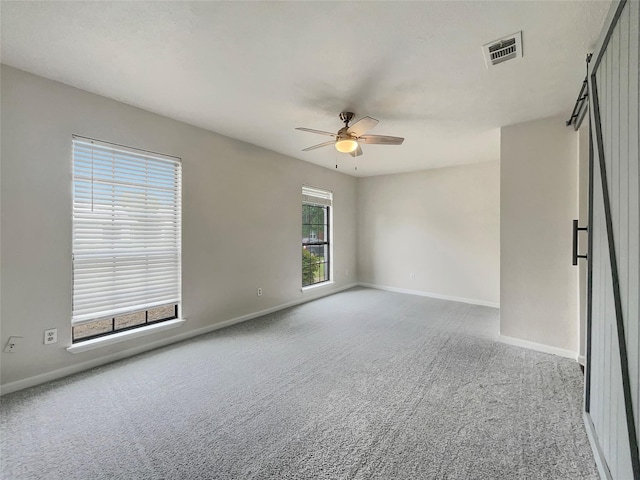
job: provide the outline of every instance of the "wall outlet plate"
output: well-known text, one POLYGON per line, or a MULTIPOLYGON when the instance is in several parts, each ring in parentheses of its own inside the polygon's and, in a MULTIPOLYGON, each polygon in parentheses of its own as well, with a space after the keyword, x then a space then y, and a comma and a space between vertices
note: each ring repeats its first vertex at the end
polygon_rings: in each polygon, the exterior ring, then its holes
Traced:
POLYGON ((257 296, 262 296, 262 292, 263 294, 262 288, 257 288, 257 296))
POLYGON ((45 330, 44 335, 44 344, 50 344, 57 343, 57 329, 53 329, 45 330))
POLYGON ((11 337, 10 337, 3 351, 7 353, 15 353, 17 350, 23 339, 23 337, 19 336, 13 336, 11 337))

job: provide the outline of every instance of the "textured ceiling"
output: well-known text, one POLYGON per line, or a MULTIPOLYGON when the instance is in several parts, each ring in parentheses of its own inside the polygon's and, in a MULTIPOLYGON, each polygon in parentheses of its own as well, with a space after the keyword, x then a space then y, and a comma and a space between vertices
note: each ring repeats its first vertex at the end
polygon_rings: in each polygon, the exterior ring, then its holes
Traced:
POLYGON ((596 44, 610 1, 458 2, 57 2, 1 2, 1 61, 3 63, 306 161, 361 176, 407 171, 499 159, 499 126, 571 111, 585 72, 584 57, 596 44), (345 109, 381 120, 371 133, 406 137, 403 146, 363 145, 364 155, 356 160, 329 147, 304 153, 300 150, 328 138, 293 130, 297 126, 336 131, 342 126, 337 114, 345 109), (522 29, 524 57, 486 70, 481 45, 522 29))

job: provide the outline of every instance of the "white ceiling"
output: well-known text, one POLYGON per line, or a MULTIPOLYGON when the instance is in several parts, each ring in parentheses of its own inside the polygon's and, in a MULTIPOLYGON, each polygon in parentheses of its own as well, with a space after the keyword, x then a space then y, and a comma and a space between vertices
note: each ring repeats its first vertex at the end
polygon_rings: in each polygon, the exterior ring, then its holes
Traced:
POLYGON ((1 59, 3 63, 303 160, 358 176, 375 175, 499 159, 499 126, 558 114, 569 114, 585 73, 584 56, 593 49, 609 7, 610 1, 456 2, 55 2, 1 2, 1 59), (364 155, 356 160, 329 147, 304 153, 300 150, 328 138, 294 130, 297 126, 336 131, 342 126, 337 114, 345 109, 381 120, 371 133, 406 137, 403 146, 363 145, 364 155), (524 57, 486 70, 481 45, 522 29, 524 57))

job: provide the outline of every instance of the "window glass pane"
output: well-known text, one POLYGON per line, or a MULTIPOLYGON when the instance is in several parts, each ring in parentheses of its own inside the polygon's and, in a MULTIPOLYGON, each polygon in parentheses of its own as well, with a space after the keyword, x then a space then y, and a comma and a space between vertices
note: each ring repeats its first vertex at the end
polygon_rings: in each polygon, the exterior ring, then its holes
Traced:
POLYGON ((144 311, 120 316, 115 318, 115 329, 121 329, 131 327, 137 325, 144 324, 146 320, 146 316, 144 311))
POLYGON ((314 241, 319 242, 323 242, 328 241, 325 234, 326 230, 326 226, 324 225, 313 225, 311 228, 314 241))
POLYGON ((306 286, 313 283, 314 277, 314 271, 312 259, 310 258, 311 254, 303 246, 302 253, 302 285, 306 286))
POLYGON ((326 281, 328 278, 328 270, 326 262, 322 262, 317 264, 317 268, 316 272, 315 283, 321 282, 322 281, 326 281))
POLYGON ((76 326, 73 327, 73 336, 74 340, 77 339, 84 338, 105 333, 111 332, 113 327, 113 323, 112 319, 107 319, 94 322, 76 326))
POLYGON ((164 319, 175 318, 175 305, 168 305, 166 306, 156 307, 148 310, 148 321, 150 322, 159 320, 164 319))

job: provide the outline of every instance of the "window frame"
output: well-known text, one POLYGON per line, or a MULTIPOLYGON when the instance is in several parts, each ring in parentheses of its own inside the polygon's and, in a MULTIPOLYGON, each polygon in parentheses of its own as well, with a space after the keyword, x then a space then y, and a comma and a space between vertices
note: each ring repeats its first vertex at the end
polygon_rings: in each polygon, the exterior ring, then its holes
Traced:
MULTIPOLYGON (((314 240, 305 242, 303 237, 301 242, 303 251, 308 247, 323 247, 326 253, 326 257, 323 262, 317 262, 325 265, 324 275, 324 279, 306 284, 304 282, 304 260, 302 260, 301 269, 301 280, 302 290, 313 288, 323 285, 333 283, 333 194, 331 191, 314 187, 309 187, 305 185, 302 189, 303 197, 301 205, 304 217, 304 206, 306 205, 323 208, 324 212, 324 223, 322 223, 325 232, 323 241, 314 240)), ((321 225, 316 223, 306 223, 303 217, 300 231, 304 235, 304 226, 321 225)))
MULTIPOLYGON (((72 135, 72 297, 71 346, 68 350, 88 345, 97 345, 143 334, 184 323, 181 318, 182 304, 182 162, 180 158, 80 136, 72 135), (131 303, 131 297, 123 303, 115 301, 104 309, 114 311, 108 315, 97 313, 94 318, 86 318, 88 314, 77 314, 75 307, 78 297, 76 273, 83 261, 75 259, 78 254, 82 259, 92 255, 110 258, 114 273, 124 250, 126 255, 145 258, 136 262, 134 268, 151 276, 135 281, 127 280, 128 286, 144 292, 139 305, 121 306, 131 303), (104 219, 109 216, 96 214, 94 221, 97 226, 106 225, 106 229, 118 226, 116 208, 130 208, 128 201, 118 204, 116 190, 120 181, 115 174, 119 167, 123 171, 131 169, 132 164, 142 172, 133 174, 139 177, 138 182, 121 188, 125 199, 130 188, 145 199, 134 215, 161 215, 161 221, 171 220, 170 226, 139 223, 129 228, 129 243, 137 231, 143 238, 136 247, 127 247, 113 239, 111 248, 99 247, 80 247, 82 241, 77 239, 78 233, 84 226, 82 218, 93 216, 94 189, 111 185, 111 196, 103 197, 111 200, 113 211, 111 221, 104 219), (168 246, 172 265, 169 276, 153 271, 154 252, 153 248, 154 242, 161 238, 168 246), (112 179, 99 179, 100 173, 94 174, 94 153, 97 149, 111 154, 112 179), (174 291, 158 301, 149 303, 151 296, 144 285, 150 281, 155 284, 174 291), (163 196, 151 196, 151 202, 161 202, 159 207, 149 207, 149 192, 155 189, 154 182, 166 181, 166 177, 172 179, 163 196), (81 173, 83 165, 76 157, 83 148, 91 151, 91 179, 81 173), (105 322, 111 320, 111 328, 105 327, 96 333, 77 337, 76 328, 105 322), (91 189, 91 215, 82 212, 82 182, 91 189), (144 314, 144 320, 128 325, 124 317, 144 314), (153 173, 153 169, 164 169, 165 173, 153 173), (124 326, 117 327, 118 320, 123 321, 124 326), (151 239, 146 238, 150 229, 151 239)), ((105 278, 96 273, 97 283, 107 278, 117 281, 123 279, 122 274, 112 273, 105 278)), ((98 231, 98 242, 109 243, 103 226, 103 232, 98 231)))
POLYGON ((144 310, 138 310, 129 314, 111 317, 106 317, 99 319, 95 319, 94 321, 79 325, 72 325, 71 334, 72 345, 87 341, 109 336, 114 334, 147 327, 172 320, 179 319, 179 304, 171 304, 161 307, 155 307, 144 310), (83 336, 76 338, 75 328, 95 323, 107 321, 107 320, 111 320, 111 329, 103 332, 90 335, 83 336), (116 327, 116 322, 119 316, 131 315, 144 312, 145 316, 145 321, 137 324, 123 327, 116 327), (172 307, 173 311, 173 315, 167 316, 149 321, 149 311, 158 308, 162 308, 164 307, 172 307))

